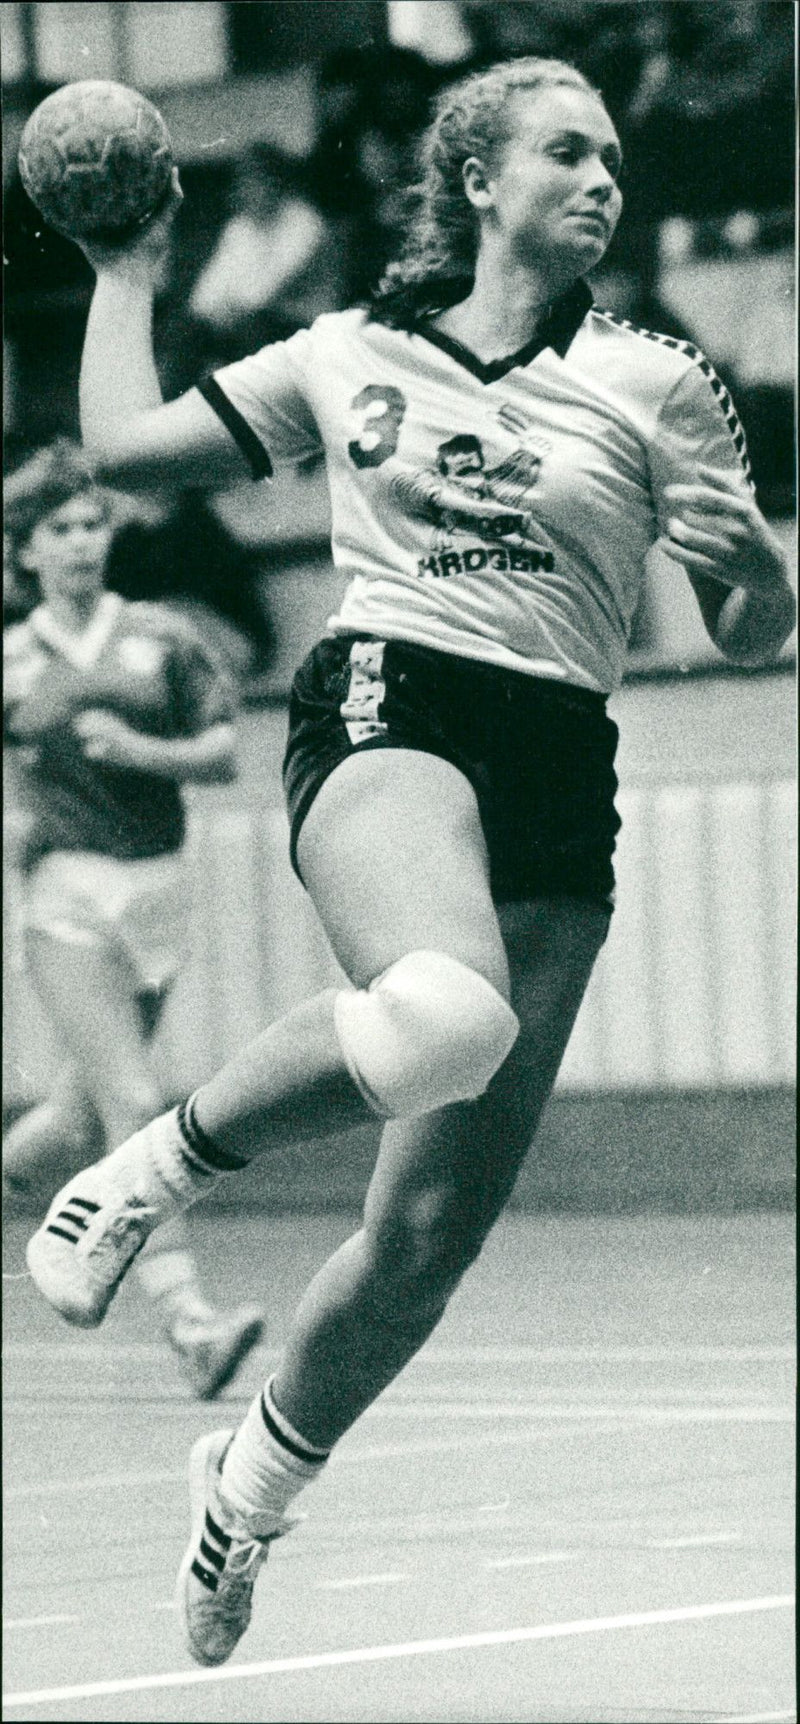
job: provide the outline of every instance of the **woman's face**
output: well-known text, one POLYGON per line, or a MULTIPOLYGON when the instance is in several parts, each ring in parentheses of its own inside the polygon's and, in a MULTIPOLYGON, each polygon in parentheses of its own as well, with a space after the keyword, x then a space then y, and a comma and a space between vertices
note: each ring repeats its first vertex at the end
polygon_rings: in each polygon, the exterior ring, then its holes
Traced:
POLYGON ((578 276, 596 265, 608 246, 620 216, 622 199, 617 180, 622 162, 618 135, 600 99, 573 87, 557 86, 529 92, 517 91, 508 99, 514 128, 485 184, 490 206, 514 257, 533 263, 549 262, 578 276))
POLYGON ((19 555, 21 565, 37 575, 45 602, 56 597, 84 602, 102 589, 112 533, 112 525, 104 503, 90 494, 79 494, 40 518, 19 555))

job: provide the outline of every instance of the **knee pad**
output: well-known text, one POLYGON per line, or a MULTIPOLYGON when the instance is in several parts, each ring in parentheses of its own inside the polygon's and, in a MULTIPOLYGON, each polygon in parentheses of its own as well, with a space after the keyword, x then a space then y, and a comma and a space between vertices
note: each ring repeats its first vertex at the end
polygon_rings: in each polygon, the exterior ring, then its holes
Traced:
POLYGON ((414 1116, 482 1093, 511 1050, 519 1029, 518 1018, 499 993, 484 977, 448 955, 431 951, 413 951, 392 965, 365 990, 339 992, 334 1010, 336 1031, 349 1072, 372 1109, 386 1117, 414 1116))

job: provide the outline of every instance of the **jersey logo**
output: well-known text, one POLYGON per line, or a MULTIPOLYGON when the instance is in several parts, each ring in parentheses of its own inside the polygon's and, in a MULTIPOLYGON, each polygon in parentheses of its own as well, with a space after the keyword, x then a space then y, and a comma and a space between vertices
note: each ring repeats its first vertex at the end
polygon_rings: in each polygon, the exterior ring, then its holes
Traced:
POLYGON ((496 416, 503 428, 522 440, 524 446, 541 459, 552 450, 552 442, 538 430, 534 420, 515 402, 504 402, 499 407, 496 416))
POLYGON ((496 417, 501 426, 518 440, 516 448, 497 464, 488 467, 482 440, 472 432, 457 432, 437 445, 434 466, 411 469, 395 458, 401 428, 407 409, 406 397, 395 386, 369 384, 351 400, 351 411, 359 416, 358 434, 348 442, 348 455, 357 469, 376 468, 388 463, 388 490, 401 512, 432 524, 431 554, 418 560, 418 573, 424 577, 476 572, 488 568, 529 572, 554 569, 553 554, 531 514, 528 501, 551 443, 539 434, 525 412, 512 402, 501 403, 496 417), (480 541, 465 549, 452 544, 455 535, 480 541), (492 547, 503 546, 503 551, 489 555, 492 547))
MULTIPOLYGON (((512 567, 528 572, 553 565, 552 553, 530 511, 530 495, 536 485, 544 452, 543 444, 534 447, 529 436, 495 466, 488 466, 481 439, 473 433, 458 433, 438 444, 435 467, 412 470, 398 466, 389 481, 390 491, 403 512, 433 524, 431 555, 419 560, 418 573, 427 576, 470 572, 489 567, 512 567), (499 562, 489 559, 485 547, 500 544, 516 555, 512 566, 507 557, 499 562), (482 541, 465 552, 452 544, 455 534, 482 541)), ((521 416, 515 419, 514 430, 527 430, 521 416)))
POLYGON ((492 548, 482 545, 471 545, 462 551, 450 548, 418 560, 418 574, 424 578, 444 578, 456 575, 474 575, 486 571, 522 573, 530 574, 540 571, 552 573, 555 567, 554 552, 544 549, 514 549, 499 545, 492 548))
POLYGON ((152 676, 160 669, 164 656, 164 646, 159 642, 140 637, 127 637, 118 642, 117 655, 124 668, 135 675, 146 677, 152 676))

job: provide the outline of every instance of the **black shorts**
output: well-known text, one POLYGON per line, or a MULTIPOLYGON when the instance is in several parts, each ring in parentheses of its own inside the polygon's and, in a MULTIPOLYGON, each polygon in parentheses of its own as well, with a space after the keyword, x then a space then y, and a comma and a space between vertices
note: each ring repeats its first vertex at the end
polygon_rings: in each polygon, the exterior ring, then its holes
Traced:
POLYGON ((402 641, 351 636, 323 639, 301 664, 292 686, 284 778, 290 820, 292 865, 299 875, 296 852, 299 830, 321 785, 335 767, 356 750, 395 746, 423 750, 447 759, 463 773, 475 790, 489 855, 492 893, 496 902, 566 894, 612 907, 614 884, 612 857, 620 822, 614 804, 617 727, 607 714, 605 695, 402 641))

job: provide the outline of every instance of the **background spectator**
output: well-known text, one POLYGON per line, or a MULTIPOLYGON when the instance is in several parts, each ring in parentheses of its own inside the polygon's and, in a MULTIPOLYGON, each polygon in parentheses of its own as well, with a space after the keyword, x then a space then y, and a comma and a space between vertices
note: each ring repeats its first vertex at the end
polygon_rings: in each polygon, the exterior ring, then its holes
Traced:
POLYGON ((309 168, 318 202, 330 219, 339 223, 339 236, 346 249, 347 301, 363 297, 377 282, 388 259, 396 251, 405 208, 406 189, 413 177, 416 139, 427 121, 430 100, 443 74, 412 49, 396 48, 381 52, 348 50, 330 57, 321 68, 319 79, 319 132, 309 168))
MULTIPOLYGON (((625 147, 625 216, 595 291, 612 311, 702 347, 730 389, 745 425, 762 504, 783 515, 793 509, 793 355, 794 7, 785 0, 582 0, 459 0, 459 5, 415 4, 263 5, 254 1, 224 8, 229 55, 218 88, 199 84, 194 93, 155 91, 176 133, 186 198, 157 308, 156 351, 165 394, 172 398, 214 367, 367 295, 397 247, 416 145, 433 93, 457 73, 503 56, 530 53, 561 55, 574 63, 603 91, 625 147)), ((5 213, 8 448, 23 453, 60 432, 76 436, 77 375, 91 281, 82 253, 43 223, 11 171, 5 213)), ((318 568, 326 555, 324 480, 309 512, 308 474, 285 474, 254 503, 245 486, 224 510, 227 525, 255 553, 249 579, 236 578, 236 598, 213 600, 213 614, 239 629, 232 608, 248 612, 243 662, 267 663, 260 617, 276 606, 282 577, 288 608, 303 559, 310 556, 307 591, 330 609, 318 568)), ((19 126, 44 91, 33 79, 7 91, 5 127, 19 126)), ((269 684, 289 676, 278 649, 269 684)), ((234 583, 214 576, 218 596, 234 583)), ((239 651, 243 637, 229 633, 229 646, 239 651)), ((13 165, 15 146, 9 135, 6 160, 13 165)))
POLYGON ((208 331, 208 344, 221 359, 286 337, 338 302, 340 285, 336 263, 336 248, 329 248, 326 219, 301 184, 299 170, 286 157, 264 145, 255 145, 236 163, 228 215, 211 254, 195 282, 189 302, 190 315, 208 331))

